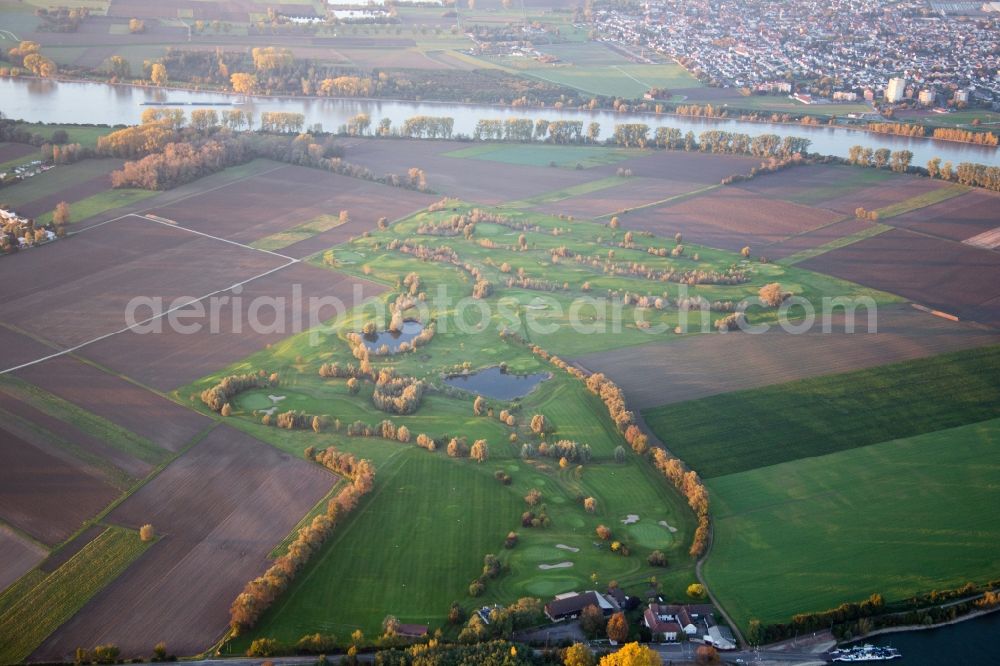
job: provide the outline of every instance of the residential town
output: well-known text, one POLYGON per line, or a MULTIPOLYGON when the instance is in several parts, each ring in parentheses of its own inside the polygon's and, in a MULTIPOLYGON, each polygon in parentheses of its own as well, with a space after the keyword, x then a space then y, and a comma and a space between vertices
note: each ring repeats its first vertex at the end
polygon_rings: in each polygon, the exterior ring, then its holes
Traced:
POLYGON ((991 103, 1000 100, 1000 52, 997 40, 1000 33, 1000 5, 910 1, 818 0, 790 3, 771 0, 722 1, 696 0, 666 0, 627 7, 620 5, 593 10, 593 20, 602 37, 649 48, 675 59, 704 82, 723 87, 745 88, 756 94, 802 94, 827 101, 884 100, 892 78, 905 79, 902 94, 924 105, 991 103))

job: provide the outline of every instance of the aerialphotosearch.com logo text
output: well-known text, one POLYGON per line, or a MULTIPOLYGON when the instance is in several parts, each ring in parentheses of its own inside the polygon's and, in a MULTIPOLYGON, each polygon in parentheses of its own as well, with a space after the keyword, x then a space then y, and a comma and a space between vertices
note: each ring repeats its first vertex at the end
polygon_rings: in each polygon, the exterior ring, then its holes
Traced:
MULTIPOLYGON (((581 335, 617 334, 632 328, 650 335, 714 331, 723 333, 737 330, 747 334, 761 334, 777 328, 789 334, 822 333, 877 333, 877 303, 870 297, 823 297, 818 306, 813 301, 795 295, 786 297, 778 307, 770 307, 754 296, 717 311, 703 298, 689 296, 687 285, 679 285, 675 296, 645 300, 641 305, 627 304, 622 298, 584 295, 560 297, 545 291, 526 300, 507 296, 479 300, 441 284, 435 293, 419 299, 402 296, 406 319, 435 324, 437 334, 453 331, 468 334, 525 330, 530 335, 549 335, 565 329, 581 335)), ((370 297, 359 284, 354 284, 349 300, 332 295, 304 296, 303 284, 291 283, 287 294, 244 296, 242 285, 204 297, 180 297, 169 300, 159 296, 136 296, 127 303, 124 315, 126 326, 135 333, 222 334, 292 335, 311 331, 313 344, 320 344, 325 336, 339 331, 349 321, 359 329, 364 322, 374 321, 377 330, 385 330, 393 320, 393 309, 398 301, 370 297)))

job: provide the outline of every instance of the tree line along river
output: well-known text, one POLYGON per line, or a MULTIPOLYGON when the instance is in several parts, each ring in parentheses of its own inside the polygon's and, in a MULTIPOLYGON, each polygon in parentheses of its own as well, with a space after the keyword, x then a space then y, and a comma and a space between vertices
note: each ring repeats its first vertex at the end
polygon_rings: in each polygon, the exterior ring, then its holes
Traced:
POLYGON ((320 123, 326 131, 334 131, 361 112, 370 116, 373 128, 383 117, 391 120, 393 128, 401 126, 406 119, 416 116, 443 116, 454 118, 454 133, 471 136, 478 120, 518 118, 596 122, 600 124, 602 140, 611 136, 617 123, 644 123, 654 129, 663 126, 699 133, 710 129, 752 135, 769 134, 804 137, 811 141, 810 152, 847 158, 850 146, 912 151, 914 166, 923 166, 934 156, 953 163, 971 162, 1000 167, 1000 154, 996 148, 929 139, 879 134, 839 127, 768 123, 723 119, 707 119, 667 115, 621 113, 605 110, 588 111, 548 108, 521 108, 447 103, 335 98, 314 98, 240 97, 221 93, 141 87, 100 83, 0 78, 0 109, 7 117, 45 123, 115 124, 138 124, 145 104, 153 104, 186 108, 227 108, 236 104, 259 120, 261 112, 291 112, 304 114, 306 128, 320 123))

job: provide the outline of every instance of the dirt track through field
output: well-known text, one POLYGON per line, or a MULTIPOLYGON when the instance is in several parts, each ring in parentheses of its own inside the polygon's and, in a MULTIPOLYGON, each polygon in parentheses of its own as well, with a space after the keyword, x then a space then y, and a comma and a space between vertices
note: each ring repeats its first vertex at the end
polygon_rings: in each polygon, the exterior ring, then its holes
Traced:
POLYGON ((696 335, 669 342, 656 343, 587 355, 573 359, 591 371, 605 373, 624 390, 630 409, 643 409, 727 392, 776 384, 814 376, 834 374, 968 348, 1000 343, 1000 332, 976 325, 952 322, 901 305, 882 307, 878 313, 878 333, 866 334, 867 321, 863 311, 856 319, 856 334, 845 334, 841 318, 834 323, 832 334, 823 334, 819 325, 807 334, 792 335, 777 329, 758 336, 742 333, 696 335))
POLYGON ((229 605, 246 582, 265 571, 268 553, 330 489, 337 479, 319 466, 292 457, 223 424, 112 512, 107 521, 135 528, 150 521, 162 539, 58 630, 32 655, 31 660, 71 660, 76 646, 115 643, 126 657, 148 654, 155 643, 164 640, 173 654, 188 655, 202 651, 222 635, 227 626, 229 605))

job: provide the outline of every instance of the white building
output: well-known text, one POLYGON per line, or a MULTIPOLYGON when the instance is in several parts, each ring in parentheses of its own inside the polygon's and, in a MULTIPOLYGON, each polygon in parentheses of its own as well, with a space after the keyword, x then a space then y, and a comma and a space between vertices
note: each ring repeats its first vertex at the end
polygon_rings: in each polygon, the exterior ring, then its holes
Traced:
POLYGON ((906 80, 900 77, 890 78, 885 95, 886 101, 893 103, 901 101, 904 97, 906 84, 906 80))
POLYGON ((934 104, 936 95, 934 91, 929 89, 924 89, 920 91, 918 96, 918 100, 922 105, 926 106, 930 106, 934 104))

